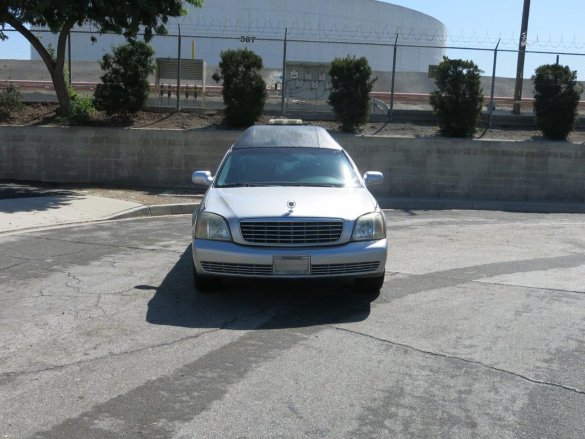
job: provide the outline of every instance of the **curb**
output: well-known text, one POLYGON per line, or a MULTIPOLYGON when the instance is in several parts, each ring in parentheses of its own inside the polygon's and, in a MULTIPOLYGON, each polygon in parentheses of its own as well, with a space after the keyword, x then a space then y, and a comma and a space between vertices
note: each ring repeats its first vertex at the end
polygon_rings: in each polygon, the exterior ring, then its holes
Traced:
POLYGON ((581 214, 585 213, 585 203, 565 203, 545 202, 482 200, 448 199, 385 198, 376 198, 383 209, 406 210, 473 210, 496 211, 514 212, 523 213, 574 213, 581 214))
POLYGON ((128 219, 141 217, 174 215, 187 214, 192 214, 199 205, 201 203, 183 203, 179 204, 147 205, 138 207, 119 213, 101 219, 104 220, 109 220, 128 219))
POLYGON ((150 206, 140 206, 111 215, 107 217, 103 217, 80 221, 51 225, 36 226, 12 230, 0 230, 0 236, 24 233, 51 229, 62 228, 78 225, 82 225, 116 220, 131 219, 160 216, 187 214, 192 214, 200 203, 184 203, 179 204, 156 205, 150 206))

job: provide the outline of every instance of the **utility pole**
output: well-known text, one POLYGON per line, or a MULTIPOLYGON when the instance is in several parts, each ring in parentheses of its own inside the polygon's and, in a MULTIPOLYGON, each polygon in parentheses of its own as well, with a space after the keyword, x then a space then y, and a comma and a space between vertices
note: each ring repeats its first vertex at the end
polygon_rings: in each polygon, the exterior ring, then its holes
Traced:
POLYGON ((518 53, 517 70, 514 95, 513 114, 520 114, 522 93, 522 88, 524 67, 525 53, 527 42, 528 23, 530 6, 530 0, 524 0, 523 12, 522 19, 518 53))

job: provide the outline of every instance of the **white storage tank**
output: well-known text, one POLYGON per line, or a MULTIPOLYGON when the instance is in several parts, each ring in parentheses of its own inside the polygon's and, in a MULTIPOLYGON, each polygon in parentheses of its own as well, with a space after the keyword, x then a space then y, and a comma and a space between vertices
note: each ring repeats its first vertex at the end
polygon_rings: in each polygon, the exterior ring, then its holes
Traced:
MULTIPOLYGON (((397 59, 397 71, 426 72, 429 65, 439 63, 444 53, 443 49, 423 47, 431 45, 440 46, 446 37, 447 30, 441 22, 432 17, 414 10, 376 0, 207 0, 201 9, 188 5, 188 15, 168 20, 167 29, 170 35, 177 35, 179 24, 183 35, 181 57, 187 58, 195 57, 206 61, 207 65, 212 66, 219 64, 220 52, 225 49, 247 47, 262 57, 265 67, 271 69, 282 69, 285 28, 287 31, 287 60, 310 62, 331 62, 332 58, 350 55, 365 56, 375 71, 390 71, 392 67, 393 45, 398 33, 398 43, 415 47, 400 47, 397 59)), ((124 43, 123 37, 111 35, 87 34, 74 33, 72 39, 72 61, 97 61, 114 46, 124 43), (92 35, 97 38, 96 44, 91 41, 92 35)), ((177 37, 154 37, 151 43, 158 57, 177 57, 177 37)), ((44 33, 42 42, 56 46, 56 36, 44 33)), ((31 59, 40 59, 35 50, 31 48, 31 59)), ((92 31, 91 27, 83 27, 82 31, 92 31)))

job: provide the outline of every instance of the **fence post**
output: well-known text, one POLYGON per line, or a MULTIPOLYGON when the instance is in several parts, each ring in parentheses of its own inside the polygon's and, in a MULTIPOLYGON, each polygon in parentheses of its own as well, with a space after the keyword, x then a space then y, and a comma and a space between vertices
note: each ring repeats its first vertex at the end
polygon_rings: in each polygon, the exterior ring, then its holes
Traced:
POLYGON ((286 68, 287 46, 287 28, 285 28, 284 42, 283 53, 283 59, 282 78, 282 82, 281 86, 282 90, 281 103, 281 116, 284 117, 285 115, 285 104, 286 82, 286 68))
POLYGON ((181 31, 180 24, 178 24, 178 45, 177 68, 177 84, 176 95, 177 99, 176 110, 179 111, 181 110, 180 97, 180 93, 181 71, 181 31))
POLYGON ((518 53, 517 69, 515 87, 514 95, 513 114, 521 115, 522 88, 523 86, 523 80, 525 57, 527 42, 527 36, 530 5, 530 0, 524 0, 523 12, 521 26, 521 30, 518 53))
POLYGON ((395 42, 394 44, 393 57, 392 76, 391 83, 391 87, 390 106, 388 112, 388 117, 389 123, 393 121, 394 94, 395 86, 396 59, 397 57, 397 43, 399 35, 397 31, 395 42))
POLYGON ((489 108, 488 125, 488 129, 490 129, 492 125, 492 115, 494 108, 494 102, 495 80, 496 76, 497 58, 498 48, 500 43, 499 39, 494 51, 493 70, 492 74, 491 93, 489 108))

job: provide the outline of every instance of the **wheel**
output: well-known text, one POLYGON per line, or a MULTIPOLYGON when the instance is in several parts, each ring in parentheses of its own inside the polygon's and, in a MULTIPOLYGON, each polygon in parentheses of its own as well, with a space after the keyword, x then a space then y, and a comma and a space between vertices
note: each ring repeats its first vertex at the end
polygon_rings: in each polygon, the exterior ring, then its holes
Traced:
POLYGON ((357 289, 361 292, 368 293, 375 292, 379 292, 383 285, 385 276, 385 272, 380 275, 375 277, 362 278, 358 278, 354 279, 354 283, 357 289))
POLYGON ((206 276, 202 276, 198 274, 194 266, 193 267, 193 272, 194 286, 196 290, 202 293, 206 293, 216 291, 220 288, 221 284, 221 279, 213 277, 206 276))

